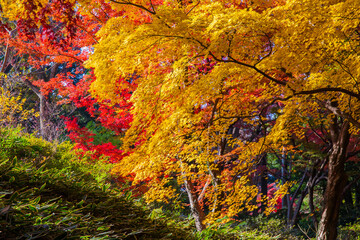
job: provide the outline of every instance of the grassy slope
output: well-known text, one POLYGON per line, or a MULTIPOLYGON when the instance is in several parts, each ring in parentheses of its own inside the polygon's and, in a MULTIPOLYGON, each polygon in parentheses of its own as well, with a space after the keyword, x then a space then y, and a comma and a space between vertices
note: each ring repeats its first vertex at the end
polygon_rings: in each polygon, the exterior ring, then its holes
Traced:
POLYGON ((10 130, 1 130, 0 135, 0 239, 191 239, 191 234, 168 225, 164 221, 148 219, 149 212, 125 197, 103 181, 99 169, 87 169, 86 165, 82 165, 73 161, 73 156, 67 147, 57 147, 31 136, 21 136, 18 131, 10 130))

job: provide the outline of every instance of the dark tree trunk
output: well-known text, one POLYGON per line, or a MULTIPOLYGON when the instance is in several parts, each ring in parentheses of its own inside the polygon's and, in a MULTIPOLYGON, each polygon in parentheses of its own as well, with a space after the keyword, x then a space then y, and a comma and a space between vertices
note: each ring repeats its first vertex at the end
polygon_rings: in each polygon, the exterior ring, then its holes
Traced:
POLYGON ((295 208, 291 217, 288 221, 288 227, 290 227, 290 228, 295 226, 298 219, 298 218, 302 204, 304 199, 307 194, 308 190, 307 186, 303 191, 302 191, 295 208))
POLYGON ((314 188, 316 184, 317 175, 318 175, 321 170, 317 169, 318 162, 317 164, 316 162, 312 168, 309 180, 307 185, 309 198, 309 205, 311 216, 311 218, 313 222, 314 228, 317 229, 317 220, 315 215, 314 198, 314 188))
MULTIPOLYGON (((281 174, 282 184, 284 184, 288 181, 289 177, 289 163, 287 160, 286 154, 284 150, 283 153, 281 157, 281 174)), ((289 194, 287 194, 283 196, 282 201, 282 209, 286 209, 287 217, 288 217, 290 205, 290 199, 289 194)))
POLYGON ((263 212, 266 210, 267 204, 268 183, 267 178, 267 156, 268 155, 264 154, 261 159, 260 163, 261 169, 261 177, 260 181, 261 193, 263 200, 261 204, 261 212, 263 212))
POLYGON ((332 142, 332 148, 329 156, 328 169, 328 175, 326 188, 324 198, 324 205, 322 214, 317 233, 317 240, 336 240, 337 234, 337 228, 339 215, 339 211, 342 200, 342 194, 347 182, 344 166, 346 159, 346 152, 350 137, 349 130, 349 124, 346 120, 342 123, 339 123, 336 118, 332 122, 330 131, 332 142))
POLYGON ((297 188, 292 196, 292 199, 290 203, 291 207, 291 215, 288 214, 287 219, 287 226, 290 228, 294 227, 296 223, 302 204, 305 197, 308 191, 308 187, 306 185, 305 189, 303 189, 299 198, 294 209, 293 208, 295 201, 298 195, 306 177, 308 172, 308 171, 307 167, 304 172, 303 176, 299 184, 298 188, 297 188))
POLYGON ((315 229, 317 229, 317 220, 315 215, 314 198, 314 188, 313 184, 312 184, 308 186, 309 198, 309 205, 311 216, 315 229))

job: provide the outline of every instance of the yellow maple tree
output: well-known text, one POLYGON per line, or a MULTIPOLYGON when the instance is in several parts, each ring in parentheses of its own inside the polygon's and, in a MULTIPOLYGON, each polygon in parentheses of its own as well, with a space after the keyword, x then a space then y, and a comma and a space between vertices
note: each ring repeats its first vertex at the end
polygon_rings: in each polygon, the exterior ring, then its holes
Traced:
MULTIPOLYGON (((255 156, 266 150, 266 145, 285 145, 289 131, 301 136, 301 117, 293 116, 301 108, 303 115, 310 114, 316 119, 316 112, 309 109, 321 108, 329 112, 327 123, 331 131, 333 147, 329 159, 329 174, 325 199, 325 210, 333 205, 338 206, 340 200, 334 196, 334 191, 343 187, 343 166, 350 126, 355 129, 351 133, 357 133, 359 129, 358 114, 360 94, 358 89, 359 59, 358 51, 359 41, 359 1, 319 1, 261 1, 241 7, 240 3, 233 2, 211 1, 192 3, 169 1, 153 6, 145 2, 131 2, 136 7, 151 18, 150 22, 136 24, 125 18, 113 19, 100 31, 101 41, 95 48, 94 54, 88 62, 88 66, 94 68, 97 78, 92 87, 94 94, 108 98, 113 98, 111 89, 114 79, 134 72, 140 75, 138 88, 133 95, 135 120, 126 135, 129 145, 140 139, 144 141, 117 169, 124 174, 131 168, 141 178, 145 176, 155 176, 170 169, 176 169, 185 181, 191 177, 211 176, 212 168, 216 169, 218 158, 212 149, 219 144, 236 117, 247 117, 248 121, 258 122, 265 104, 280 102, 286 105, 266 139, 261 139, 255 143, 244 143, 239 141, 233 144, 244 156, 237 167, 246 169, 246 163, 251 164, 255 156), (196 66, 208 57, 216 64, 211 71, 201 74, 196 66), (192 114, 194 107, 204 107, 200 114, 192 114), (165 161, 173 158, 178 159, 171 165, 165 161), (198 126, 204 120, 203 127, 198 126), (333 166, 340 166, 337 171, 333 166)), ((331 213, 324 211, 319 227, 318 239, 334 239, 337 230, 332 231, 334 220, 339 216, 336 210, 331 213)), ((212 178, 212 202, 219 200, 220 192, 227 192, 222 181, 217 182, 217 176, 212 178)), ((122 2, 118 5, 132 5, 127 2, 122 2)))
MULTIPOLYGON (((113 8, 124 13, 122 17, 110 18, 98 33, 99 41, 86 65, 93 68, 96 78, 91 87, 92 94, 101 99, 111 99, 110 105, 116 104, 117 94, 114 87, 120 78, 136 81, 137 87, 132 96, 134 121, 126 133, 124 146, 131 154, 113 169, 115 173, 125 174, 136 173, 135 181, 150 180, 150 188, 146 195, 148 201, 173 199, 175 190, 170 183, 174 181, 185 186, 198 231, 205 228, 205 222, 226 216, 232 216, 245 209, 252 210, 255 206, 251 203, 258 191, 249 181, 258 157, 271 149, 289 149, 289 135, 304 138, 304 118, 311 118, 327 127, 332 148, 325 157, 328 164, 328 175, 323 211, 317 233, 317 239, 336 239, 336 227, 341 199, 336 193, 343 191, 346 179, 344 168, 350 135, 356 136, 360 129, 359 48, 360 44, 360 2, 356 0, 282 1, 179 1, 109 0, 113 8), (261 126, 262 133, 257 139, 242 138, 233 133, 239 130, 235 126, 240 118, 248 124, 261 126), (266 110, 278 103, 284 105, 274 109, 276 118, 266 110), (207 203, 209 210, 206 217, 201 202, 207 203), (325 119, 318 113, 317 109, 328 113, 325 119), (275 123, 270 127, 263 123, 269 121, 275 123), (140 77, 133 80, 134 74, 140 77)), ((90 14, 89 9, 97 9, 102 3, 98 1, 78 1, 79 11, 90 14)))

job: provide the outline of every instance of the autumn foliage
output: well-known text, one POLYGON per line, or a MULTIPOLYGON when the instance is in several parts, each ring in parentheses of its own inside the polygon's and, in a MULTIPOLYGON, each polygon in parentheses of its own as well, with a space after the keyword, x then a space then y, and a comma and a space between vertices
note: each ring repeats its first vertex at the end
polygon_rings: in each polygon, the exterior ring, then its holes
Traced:
MULTIPOLYGON (((130 177, 133 185, 146 184, 145 199, 149 202, 159 201, 179 205, 178 194, 185 193, 197 230, 201 231, 217 220, 236 218, 241 214, 274 213, 281 203, 286 208, 288 227, 295 226, 305 195, 313 199, 314 187, 323 180, 325 188, 323 210, 318 219, 312 217, 318 239, 336 239, 336 227, 343 195, 351 186, 349 178, 356 179, 356 174, 350 176, 345 173, 346 165, 358 161, 358 136, 360 128, 359 55, 360 3, 354 0, 340 1, 323 0, 319 1, 189 1, 55 0, 10 1, 0 0, 3 22, 0 29, 3 33, 1 41, 14 49, 14 55, 27 55, 26 74, 22 73, 21 78, 39 88, 40 95, 48 98, 55 94, 59 96, 58 103, 86 109, 91 119, 114 133, 122 142, 121 149, 109 142, 94 144, 93 132, 77 123, 76 118, 65 118, 69 136, 84 153, 88 152, 94 161, 104 154, 114 165, 112 172, 115 176, 130 177), (57 66, 49 79, 30 73, 57 66), (269 176, 278 179, 269 181, 269 176)), ((314 216, 315 210, 310 199, 310 210, 314 216)))

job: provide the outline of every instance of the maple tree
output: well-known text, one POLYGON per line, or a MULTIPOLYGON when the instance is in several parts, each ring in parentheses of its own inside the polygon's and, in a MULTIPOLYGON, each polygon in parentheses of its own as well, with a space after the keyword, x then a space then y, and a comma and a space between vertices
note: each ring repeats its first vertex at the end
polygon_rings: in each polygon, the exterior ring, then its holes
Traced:
MULTIPOLYGON (((128 154, 115 166, 113 172, 123 175, 134 175, 134 184, 147 180, 149 188, 145 195, 147 200, 175 201, 177 192, 172 183, 184 186, 197 229, 201 231, 210 223, 225 216, 233 217, 243 211, 252 211, 258 207, 253 202, 260 189, 250 182, 258 164, 266 154, 296 154, 302 151, 294 142, 303 143, 312 133, 325 140, 326 148, 318 147, 324 154, 312 170, 327 171, 326 189, 323 209, 317 232, 317 239, 336 239, 336 228, 342 196, 347 180, 344 166, 350 156, 358 151, 353 143, 360 131, 358 78, 359 72, 359 2, 355 0, 287 1, 165 1, 121 0, 99 1, 33 1, 26 4, 21 1, 12 3, 2 0, 3 14, 12 20, 24 15, 25 34, 42 26, 41 33, 33 35, 37 42, 46 42, 51 62, 82 63, 78 71, 84 73, 88 67, 93 70, 77 84, 72 84, 68 75, 40 84, 57 90, 80 107, 84 106, 105 126, 119 133, 126 129, 123 148, 128 154), (53 11, 55 22, 61 22, 59 31, 55 31, 49 19, 51 4, 59 4, 69 11, 53 11), (249 132, 249 125, 258 126, 258 131, 249 132), (308 126, 309 118, 315 127, 308 126), (74 45, 87 50, 82 52, 74 45), (94 108, 95 103, 101 107, 94 108)), ((293 182, 289 181, 282 185, 273 198, 267 199, 269 212, 293 182)), ((308 181, 315 183, 320 179, 315 172, 308 181)), ((31 60, 31 64, 39 64, 37 60, 31 60)), ((75 128, 80 133, 82 128, 75 128)))
MULTIPOLYGON (((55 52, 54 47, 46 46, 45 40, 44 36, 40 36, 42 32, 46 32, 45 27, 40 30, 40 28, 26 20, 27 14, 24 14, 24 18, 17 21, 13 21, 2 16, 1 33, 1 42, 6 47, 2 64, 2 71, 6 74, 6 78, 11 80, 14 84, 19 84, 26 85, 37 96, 39 104, 39 129, 40 135, 46 139, 51 139, 55 136, 50 136, 57 131, 50 128, 62 126, 53 126, 56 121, 51 121, 51 113, 58 110, 56 106, 53 102, 56 101, 57 96, 52 96, 47 92, 40 88, 38 83, 42 81, 48 82, 55 77, 57 73, 64 70, 64 66, 61 66, 61 63, 49 61, 49 57, 55 52)), ((50 41, 52 40, 51 45, 55 44, 54 37, 45 39, 50 41)), ((31 13, 31 7, 27 6, 28 13, 31 13)))
MULTIPOLYGON (((205 212, 201 206, 204 201, 210 210, 207 218, 208 222, 226 216, 233 216, 246 209, 251 210, 256 207, 251 202, 259 190, 249 182, 254 160, 261 152, 262 142, 249 142, 232 136, 234 120, 241 118, 242 114, 252 110, 254 102, 265 105, 269 100, 261 97, 262 90, 256 87, 243 85, 236 80, 227 77, 228 73, 222 69, 219 59, 212 54, 205 56, 201 53, 203 47, 199 40, 192 38, 191 28, 180 25, 198 24, 197 20, 192 23, 186 19, 186 6, 174 3, 170 9, 160 5, 144 13, 150 15, 164 12, 167 17, 152 17, 152 24, 137 25, 123 18, 114 20, 109 28, 103 27, 100 32, 104 34, 102 40, 109 44, 97 45, 88 66, 93 67, 97 79, 92 86, 94 94, 100 97, 112 98, 117 95, 110 91, 101 91, 100 88, 107 89, 112 84, 111 79, 127 76, 129 72, 139 73, 138 87, 132 95, 134 120, 130 128, 126 133, 127 137, 125 143, 134 152, 120 162, 113 171, 128 175, 129 169, 136 174, 135 180, 141 181, 150 178, 150 190, 145 194, 149 201, 174 198, 175 191, 168 183, 174 179, 185 186, 198 231, 204 229, 205 212), (108 67, 108 60, 101 62, 110 53, 119 53, 119 55, 112 54, 114 70, 108 67), (184 16, 184 21, 179 23, 173 16, 184 16), (122 26, 123 34, 114 26, 122 26), (103 76, 105 65, 107 70, 107 75, 103 76), (129 50, 129 43, 136 42, 129 50), (119 46, 123 41, 127 45, 119 46), (236 102, 228 100, 236 98, 236 102), (179 51, 176 46, 182 46, 179 51), (237 147, 231 151, 231 146, 237 147)), ((262 37, 258 43, 260 47, 268 48, 266 38, 262 37)), ((199 16, 198 8, 194 8, 190 16, 199 16)), ((255 118, 258 114, 250 114, 249 119, 255 118)), ((210 38, 203 37, 205 41, 211 42, 210 38)), ((223 4, 216 3, 220 9, 223 4)), ((221 43, 215 47, 222 47, 221 43)), ((258 123, 264 119, 257 119, 258 123)))
MULTIPOLYGON (((98 13, 92 17, 82 16, 74 10, 74 1, 60 1, 47 2, 27 1, 22 4, 18 2, 2 3, 3 9, 2 23, 1 28, 2 32, 1 39, 6 47, 2 64, 2 70, 10 69, 16 77, 18 82, 24 83, 39 97, 40 122, 39 131, 44 138, 50 139, 51 123, 50 118, 57 113, 52 109, 64 109, 63 104, 70 106, 69 103, 78 108, 86 107, 91 116, 118 133, 125 129, 130 117, 126 110, 128 107, 126 90, 121 91, 119 101, 119 107, 124 109, 123 114, 115 113, 111 108, 107 107, 106 101, 97 102, 98 108, 94 105, 96 101, 89 96, 88 89, 89 85, 92 81, 92 74, 87 74, 87 70, 83 68, 83 63, 88 57, 91 45, 97 42, 95 34, 102 24, 110 17, 120 13, 113 11, 98 13), (16 72, 13 64, 20 62, 20 72, 16 72)), ((106 4, 101 4, 100 10, 106 9, 106 4)), ((70 107, 70 112, 75 112, 74 108, 70 107)), ((63 121, 57 117, 58 122, 63 121)), ((98 9, 92 9, 95 13, 98 9)), ((7 76, 11 75, 7 72, 7 76)))
MULTIPOLYGON (((263 117, 259 114, 268 103, 282 102, 285 106, 267 137, 253 143, 246 144, 235 140, 236 149, 249 161, 255 155, 244 150, 250 149, 258 155, 269 146, 276 148, 287 145, 289 133, 302 136, 302 116, 311 115, 316 119, 315 107, 325 109, 329 113, 325 123, 330 133, 332 146, 327 158, 328 164, 328 178, 324 202, 325 206, 319 225, 318 239, 335 239, 339 205, 342 198, 336 195, 343 190, 345 181, 344 164, 350 133, 357 134, 359 126, 357 114, 359 94, 356 89, 358 69, 358 20, 355 16, 359 3, 355 1, 338 2, 334 1, 300 2, 295 1, 279 2, 281 6, 275 7, 273 2, 262 1, 243 10, 236 4, 217 2, 188 3, 168 2, 162 5, 140 2, 119 2, 117 8, 127 4, 137 6, 137 10, 150 17, 152 23, 136 24, 124 18, 114 19, 104 26, 99 33, 102 37, 88 63, 88 67, 93 67, 97 78, 92 87, 94 94, 100 97, 114 98, 114 93, 107 91, 112 84, 111 80, 135 71, 142 76, 132 97, 134 121, 127 134, 129 144, 139 139, 145 142, 119 166, 123 172, 133 169, 139 177, 158 175, 169 170, 172 164, 177 169, 182 168, 183 176, 195 175, 191 166, 195 164, 196 172, 210 174, 212 167, 216 168, 216 156, 212 150, 221 143, 222 136, 237 117, 248 117, 248 121, 261 121, 263 117), (217 63, 208 74, 197 74, 196 62, 201 62, 206 57, 217 63), (205 121, 206 129, 196 129, 201 121, 205 121), (191 114, 194 108, 203 108, 198 114, 191 114), (236 99, 228 102, 225 94, 230 91, 229 99, 236 99), (105 57, 111 54, 111 59, 105 57)), ((214 192, 218 191, 217 175, 213 180, 214 192)), ((241 169, 231 168, 240 175, 241 169)), ((238 165, 244 167, 246 161, 238 165)), ((168 180, 162 179, 164 186, 168 180)), ((166 193, 172 192, 165 188, 166 193)))
MULTIPOLYGON (((11 58, 5 57, 3 61, 3 69, 8 68, 17 74, 17 81, 26 84, 39 98, 40 121, 39 131, 41 136, 49 140, 54 139, 50 136, 52 132, 56 134, 62 133, 60 124, 65 124, 70 138, 77 143, 76 147, 84 151, 77 151, 81 156, 86 155, 93 161, 103 156, 108 156, 110 162, 118 162, 122 157, 122 151, 110 142, 95 142, 91 131, 78 125, 74 116, 85 109, 90 120, 98 122, 111 131, 113 135, 121 135, 131 120, 131 116, 128 111, 131 105, 128 101, 130 95, 129 93, 136 85, 123 79, 117 81, 126 83, 129 89, 117 89, 117 107, 108 107, 108 100, 101 101, 91 97, 88 90, 90 85, 94 80, 92 72, 84 68, 83 63, 88 57, 91 52, 91 45, 97 42, 96 33, 109 18, 118 16, 122 13, 115 11, 102 1, 98 1, 98 8, 84 9, 90 15, 83 15, 75 11, 75 1, 58 0, 60 1, 27 1, 22 3, 18 2, 2 2, 2 42, 7 46, 5 56, 10 52, 11 58), (13 64, 15 58, 25 58, 22 64, 22 72, 15 72, 13 64), (56 122, 56 130, 52 131, 48 127, 56 122), (61 114, 72 115, 72 117, 60 117, 61 114), (49 111, 54 108, 61 109, 57 112, 49 111), (56 116, 56 121, 49 121, 56 116)), ((11 75, 6 72, 7 77, 11 75)))

